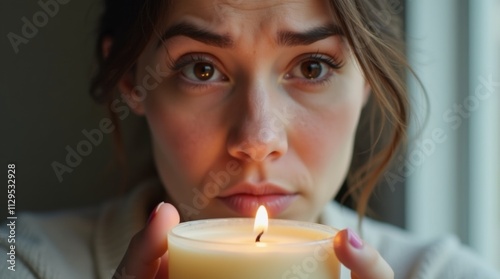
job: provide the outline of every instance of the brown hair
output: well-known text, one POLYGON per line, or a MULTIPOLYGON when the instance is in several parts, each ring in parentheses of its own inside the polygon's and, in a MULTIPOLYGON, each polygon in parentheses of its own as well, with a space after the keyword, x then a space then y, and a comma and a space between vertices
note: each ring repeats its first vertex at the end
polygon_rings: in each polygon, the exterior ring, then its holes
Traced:
MULTIPOLYGON (((363 71, 365 78, 371 86, 372 94, 362 113, 357 133, 352 163, 347 177, 348 193, 352 195, 357 203, 357 210, 360 217, 365 214, 369 198, 379 179, 405 139, 405 133, 408 123, 409 108, 405 80, 406 71, 411 70, 406 61, 401 31, 401 20, 398 15, 402 10, 397 0, 331 0, 330 3, 348 42, 363 71)), ((128 0, 124 1, 106 0, 104 13, 100 23, 99 35, 96 46, 98 69, 91 86, 91 95, 96 101, 110 104, 117 96, 115 88, 119 80, 124 74, 132 69, 138 57, 152 36, 156 36, 156 28, 161 19, 162 14, 168 7, 168 1, 156 0, 128 0), (106 37, 112 38, 113 44, 105 60, 102 49, 106 37)), ((120 129, 116 129, 116 142, 121 145, 120 129)), ((117 128, 119 123, 115 114, 113 118, 117 128)))
POLYGON ((361 116, 357 132, 352 164, 347 178, 348 194, 352 194, 357 206, 358 216, 363 216, 366 212, 369 199, 379 179, 383 174, 405 140, 408 124, 409 108, 405 78, 408 70, 413 73, 406 60, 402 35, 402 20, 397 14, 402 12, 402 6, 398 1, 374 0, 336 0, 331 2, 339 22, 354 53, 371 88, 372 95, 361 116))

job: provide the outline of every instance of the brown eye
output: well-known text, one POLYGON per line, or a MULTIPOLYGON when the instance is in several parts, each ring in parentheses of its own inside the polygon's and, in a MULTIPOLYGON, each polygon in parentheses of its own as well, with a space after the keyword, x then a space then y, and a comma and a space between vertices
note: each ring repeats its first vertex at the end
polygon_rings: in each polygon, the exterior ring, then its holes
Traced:
POLYGON ((302 63, 301 62, 300 69, 302 74, 305 78, 310 79, 315 79, 321 76, 323 68, 320 62, 312 60, 309 60, 302 63))
POLYGON ((292 60, 294 66, 289 71, 285 73, 284 77, 286 80, 302 82, 304 84, 318 85, 331 80, 333 76, 335 76, 337 70, 341 69, 342 65, 342 61, 334 57, 318 53, 312 54, 305 54, 296 58, 297 59, 292 60))
POLYGON ((217 68, 214 64, 210 62, 200 61, 194 61, 189 63, 181 68, 182 75, 190 81, 195 82, 204 82, 202 83, 215 82, 226 81, 227 79, 217 68))
POLYGON ((194 76, 199 80, 204 81, 208 80, 213 77, 215 70, 213 65, 209 63, 204 62, 201 62, 194 64, 193 69, 194 76))

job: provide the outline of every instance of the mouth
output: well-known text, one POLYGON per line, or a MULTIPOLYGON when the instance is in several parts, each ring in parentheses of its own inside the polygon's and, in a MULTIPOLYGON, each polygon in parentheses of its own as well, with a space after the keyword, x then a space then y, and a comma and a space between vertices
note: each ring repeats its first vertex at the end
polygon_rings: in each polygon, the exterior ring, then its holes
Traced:
POLYGON ((298 194, 286 190, 278 186, 270 184, 260 184, 258 185, 245 183, 229 189, 221 194, 222 195, 217 198, 230 209, 243 217, 255 217, 257 209, 260 205, 264 205, 266 208, 270 216, 277 216, 288 208, 291 204, 298 196, 298 194))

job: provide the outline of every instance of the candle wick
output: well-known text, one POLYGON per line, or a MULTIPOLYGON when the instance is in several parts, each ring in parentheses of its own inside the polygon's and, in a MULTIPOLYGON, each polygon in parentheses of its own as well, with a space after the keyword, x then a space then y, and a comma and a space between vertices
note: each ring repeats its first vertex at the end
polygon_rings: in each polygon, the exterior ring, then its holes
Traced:
POLYGON ((264 232, 263 230, 262 232, 260 232, 256 238, 255 242, 260 242, 260 239, 264 232))

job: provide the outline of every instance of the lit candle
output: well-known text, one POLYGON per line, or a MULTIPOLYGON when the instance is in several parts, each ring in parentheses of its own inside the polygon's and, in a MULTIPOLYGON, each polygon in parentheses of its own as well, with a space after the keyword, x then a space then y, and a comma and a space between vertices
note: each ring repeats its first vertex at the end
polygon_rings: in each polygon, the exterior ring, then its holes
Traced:
POLYGON ((209 219, 182 223, 173 228, 168 234, 169 258, 169 278, 174 279, 296 279, 300 278, 319 279, 340 279, 340 266, 333 250, 333 238, 337 230, 330 227, 318 224, 288 220, 267 219, 267 213, 263 207, 258 212, 255 219, 246 218, 209 219))
POLYGON ((267 212, 264 206, 260 205, 257 211, 255 220, 254 225, 254 232, 258 233, 256 240, 257 243, 260 243, 260 238, 262 237, 263 233, 267 231, 268 225, 268 217, 267 212))

